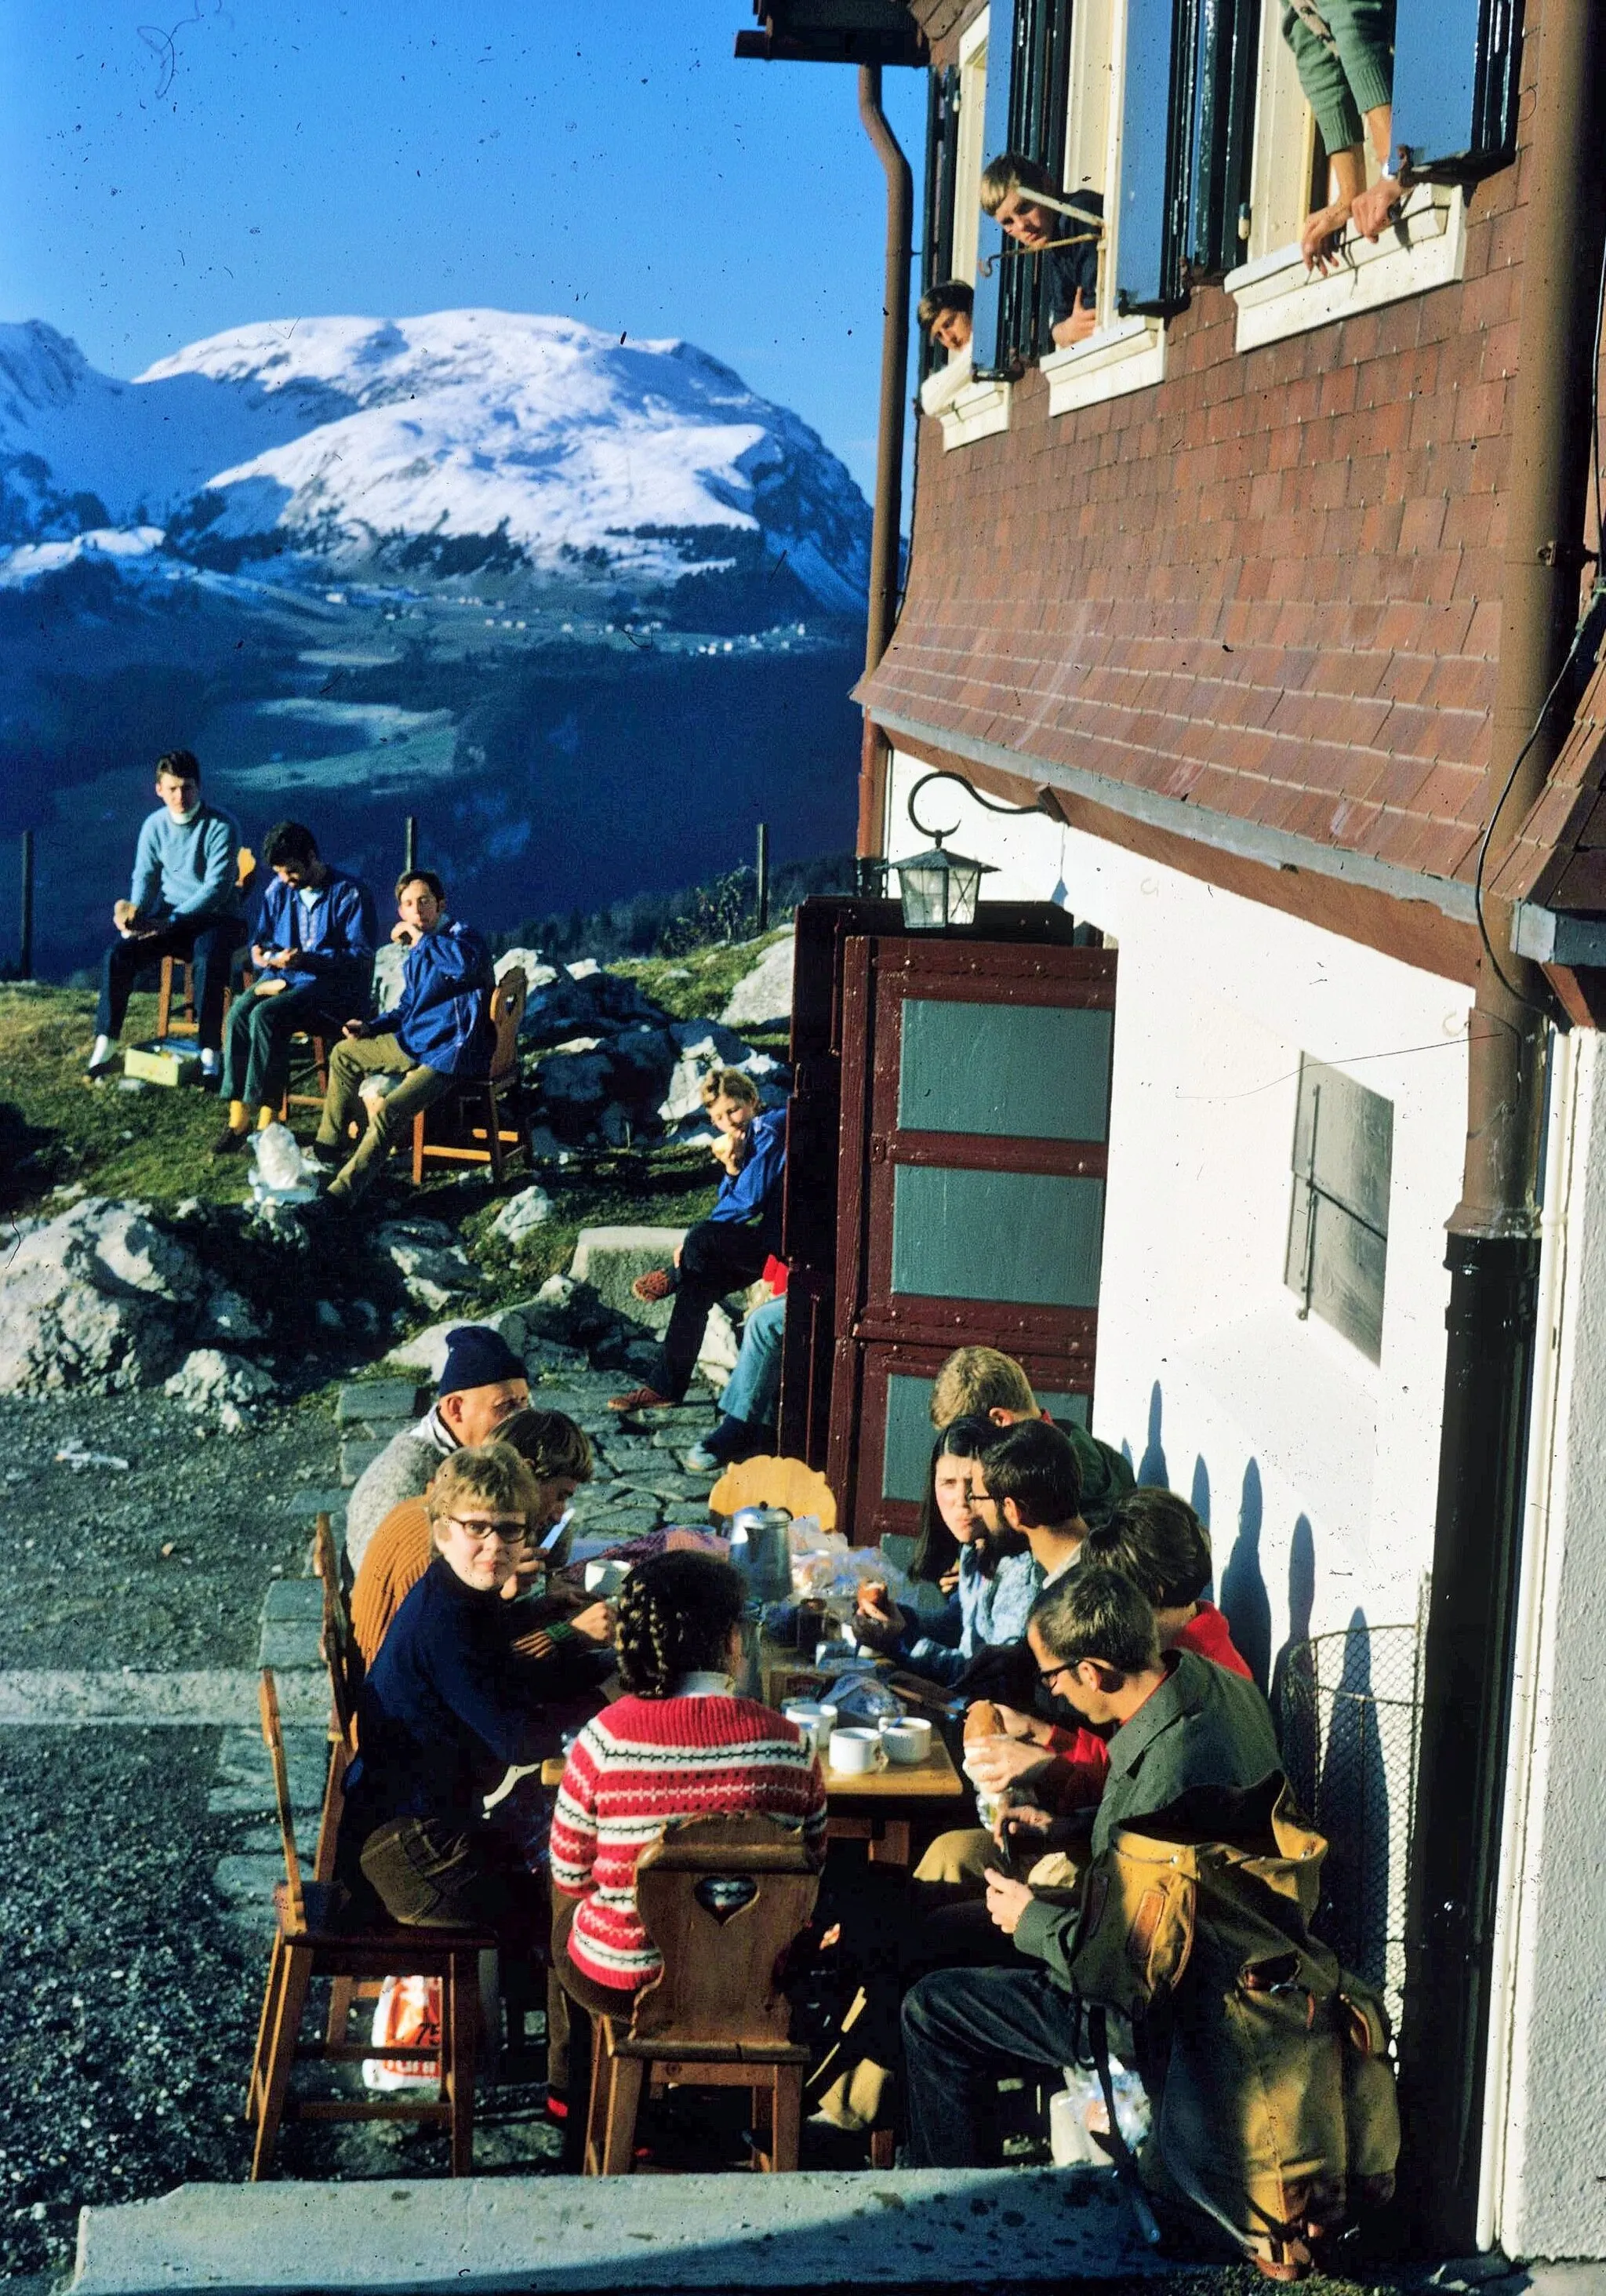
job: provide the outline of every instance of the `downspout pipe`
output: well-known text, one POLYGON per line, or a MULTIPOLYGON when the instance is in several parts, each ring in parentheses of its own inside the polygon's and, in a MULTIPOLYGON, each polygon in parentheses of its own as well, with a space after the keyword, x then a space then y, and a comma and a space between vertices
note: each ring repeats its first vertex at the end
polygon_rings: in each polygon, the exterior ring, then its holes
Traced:
MULTIPOLYGON (((912 170, 882 109, 881 67, 868 63, 858 70, 858 105, 861 120, 886 174, 886 229, 882 345, 875 489, 873 502, 865 660, 866 675, 878 666, 889 644, 897 612, 905 414, 907 385, 910 269, 913 249, 914 186, 912 170)), ((884 734, 865 717, 860 776, 856 850, 861 858, 878 855, 882 849, 889 748, 884 734)))
MULTIPOLYGON (((1539 976, 1510 951, 1510 905, 1489 898, 1485 918, 1501 971, 1483 955, 1470 1021, 1468 1112, 1462 1197, 1447 1224, 1447 1350, 1431 1588, 1426 1635, 1407 1937, 1402 2082, 1406 2141, 1401 2177, 1416 2243, 1442 2256, 1476 2249, 1493 1966, 1539 1274, 1539 1164, 1549 1036, 1539 976)), ((1489 878, 1546 781, 1566 726, 1541 721, 1577 622, 1587 472, 1594 324, 1603 232, 1606 19, 1596 0, 1543 0, 1531 138, 1520 160, 1528 218, 1506 504, 1507 529, 1489 781, 1495 798, 1514 773, 1490 847, 1489 878)))

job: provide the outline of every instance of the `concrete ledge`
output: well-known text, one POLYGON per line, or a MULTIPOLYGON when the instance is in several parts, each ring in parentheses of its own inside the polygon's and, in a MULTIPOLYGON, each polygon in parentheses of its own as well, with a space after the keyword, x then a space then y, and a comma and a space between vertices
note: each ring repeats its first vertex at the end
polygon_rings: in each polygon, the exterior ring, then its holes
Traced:
POLYGON ((604 2181, 544 2177, 248 2185, 187 2185, 155 2202, 82 2210, 73 2296, 173 2296, 173 2291, 253 2296, 255 2291, 398 2292, 680 2289, 741 2290, 933 2284, 993 2285, 1112 2278, 1165 2269, 1135 2239, 1128 2212, 1108 2171, 1007 2169, 625 2177, 604 2181))

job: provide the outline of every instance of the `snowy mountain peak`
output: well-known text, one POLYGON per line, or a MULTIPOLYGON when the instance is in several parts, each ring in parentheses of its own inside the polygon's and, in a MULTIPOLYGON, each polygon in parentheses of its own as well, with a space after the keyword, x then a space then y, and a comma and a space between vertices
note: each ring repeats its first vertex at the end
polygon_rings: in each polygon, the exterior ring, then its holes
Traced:
POLYGON ((577 573, 660 587, 698 572, 785 555, 793 576, 823 606, 845 614, 862 611, 867 565, 869 509, 846 470, 799 417, 753 393, 730 368, 684 340, 620 340, 572 319, 475 308, 397 320, 357 316, 270 320, 225 331, 159 361, 129 383, 97 373, 70 340, 41 323, 0 331, 0 544, 60 543, 91 529, 160 524, 183 558, 227 570, 248 559, 304 559, 317 578, 401 567, 416 575, 465 573, 488 562, 540 578, 577 573))

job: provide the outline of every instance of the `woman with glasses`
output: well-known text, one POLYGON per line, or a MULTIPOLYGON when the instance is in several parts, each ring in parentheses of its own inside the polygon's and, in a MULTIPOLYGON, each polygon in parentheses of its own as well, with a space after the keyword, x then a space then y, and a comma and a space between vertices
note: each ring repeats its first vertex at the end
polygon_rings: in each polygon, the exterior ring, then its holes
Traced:
POLYGON ((516 1649, 520 1607, 504 1600, 503 1589, 516 1570, 541 1495, 529 1466, 510 1446, 495 1442, 451 1453, 435 1476, 427 1499, 435 1557, 400 1606, 367 1676, 358 1704, 359 1753, 348 1775, 337 1869, 361 1909, 378 1902, 393 1920, 425 1927, 490 1927, 525 1945, 541 1940, 545 1926, 545 1894, 506 1835, 486 1822, 482 1801, 512 1766, 534 1765, 560 1751, 564 1734, 598 1710, 596 1656, 565 1646, 539 1660, 516 1649))
POLYGON ((958 1682, 979 1650, 1019 1641, 1043 1577, 1023 1537, 1007 1528, 989 1532, 974 1502, 979 1464, 985 1450, 1005 1431, 979 1414, 954 1420, 937 1438, 911 1576, 939 1587, 950 1595, 946 1609, 930 1620, 910 1618, 873 1585, 862 1589, 853 1629, 859 1643, 896 1659, 905 1669, 946 1685, 958 1682))

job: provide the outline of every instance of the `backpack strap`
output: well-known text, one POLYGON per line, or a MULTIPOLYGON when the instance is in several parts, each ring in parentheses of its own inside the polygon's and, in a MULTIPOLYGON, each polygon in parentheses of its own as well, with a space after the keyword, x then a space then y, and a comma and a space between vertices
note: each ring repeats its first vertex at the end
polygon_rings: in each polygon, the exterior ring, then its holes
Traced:
POLYGON ((1121 2129, 1114 2095, 1110 2060, 1107 2013, 1103 2006, 1093 2004, 1087 2010, 1087 2033, 1108 2120, 1108 2144, 1112 2156, 1114 2173, 1130 2205, 1143 2242, 1150 2247, 1159 2247, 1162 2235, 1142 2186, 1136 2161, 1121 2129))

